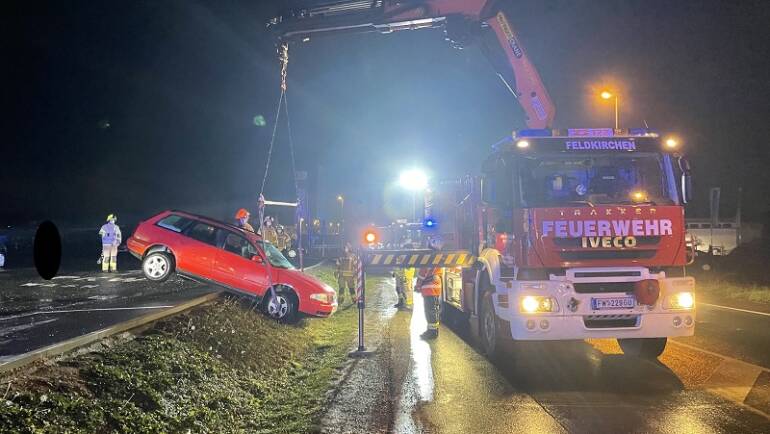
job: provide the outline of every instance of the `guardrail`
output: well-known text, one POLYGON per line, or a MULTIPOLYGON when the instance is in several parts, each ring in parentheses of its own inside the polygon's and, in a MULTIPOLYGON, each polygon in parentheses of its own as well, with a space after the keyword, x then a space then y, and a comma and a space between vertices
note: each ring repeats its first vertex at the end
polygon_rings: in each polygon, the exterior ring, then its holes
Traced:
POLYGON ((215 292, 188 301, 179 305, 122 322, 109 327, 38 349, 30 352, 15 356, 0 362, 0 373, 6 373, 26 366, 34 362, 48 359, 85 346, 117 334, 125 332, 180 313, 218 298, 223 292, 215 292))

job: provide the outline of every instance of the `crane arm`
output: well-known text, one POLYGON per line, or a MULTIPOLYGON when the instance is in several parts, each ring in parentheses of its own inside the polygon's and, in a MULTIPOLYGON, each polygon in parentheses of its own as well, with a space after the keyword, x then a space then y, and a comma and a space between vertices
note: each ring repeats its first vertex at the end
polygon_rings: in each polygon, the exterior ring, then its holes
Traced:
POLYGON ((524 48, 509 22, 505 13, 497 6, 497 0, 350 0, 333 2, 306 8, 291 9, 269 21, 268 26, 281 42, 290 43, 298 41, 307 41, 316 36, 378 32, 388 34, 396 31, 432 28, 443 28, 449 42, 458 49, 477 41, 483 41, 484 34, 490 30, 494 33, 494 38, 505 54, 503 62, 495 62, 490 49, 484 50, 496 68, 498 75, 523 108, 527 117, 527 125, 531 128, 551 128, 555 114, 555 107, 536 69, 528 57, 524 48))

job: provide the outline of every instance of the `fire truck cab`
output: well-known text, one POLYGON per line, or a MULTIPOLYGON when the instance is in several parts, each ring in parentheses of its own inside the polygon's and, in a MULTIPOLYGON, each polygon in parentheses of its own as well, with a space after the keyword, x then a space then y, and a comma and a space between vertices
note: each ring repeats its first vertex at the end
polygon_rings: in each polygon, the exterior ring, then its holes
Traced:
POLYGON ((648 130, 579 129, 563 132, 546 129, 521 131, 497 146, 482 167, 482 176, 435 184, 426 200, 426 216, 440 222, 436 228, 449 248, 466 249, 479 256, 474 268, 447 270, 443 300, 446 310, 467 319, 480 336, 484 349, 491 354, 498 352, 505 340, 568 340, 592 338, 617 338, 625 354, 656 358, 663 351, 668 337, 693 335, 695 322, 694 279, 685 275, 685 266, 692 255, 685 246, 684 203, 690 199, 690 169, 686 160, 656 134, 648 130))

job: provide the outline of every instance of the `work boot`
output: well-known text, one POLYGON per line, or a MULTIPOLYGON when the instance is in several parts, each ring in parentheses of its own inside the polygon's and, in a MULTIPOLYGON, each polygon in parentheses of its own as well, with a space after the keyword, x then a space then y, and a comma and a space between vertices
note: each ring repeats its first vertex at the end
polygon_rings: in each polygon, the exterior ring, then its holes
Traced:
POLYGON ((399 309, 404 308, 405 306, 404 301, 400 299, 399 300, 393 307, 399 309))
POLYGON ((427 340, 432 340, 437 338, 438 334, 438 330, 436 329, 428 329, 430 330, 426 330, 422 335, 421 333, 421 338, 427 340))

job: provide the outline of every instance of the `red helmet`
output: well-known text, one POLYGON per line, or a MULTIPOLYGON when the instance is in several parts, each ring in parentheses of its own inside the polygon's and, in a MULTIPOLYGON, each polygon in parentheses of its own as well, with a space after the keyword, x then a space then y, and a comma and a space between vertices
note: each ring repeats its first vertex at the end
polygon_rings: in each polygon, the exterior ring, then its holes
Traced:
POLYGON ((237 219, 247 218, 251 215, 250 214, 246 209, 242 208, 236 212, 235 217, 237 219))

